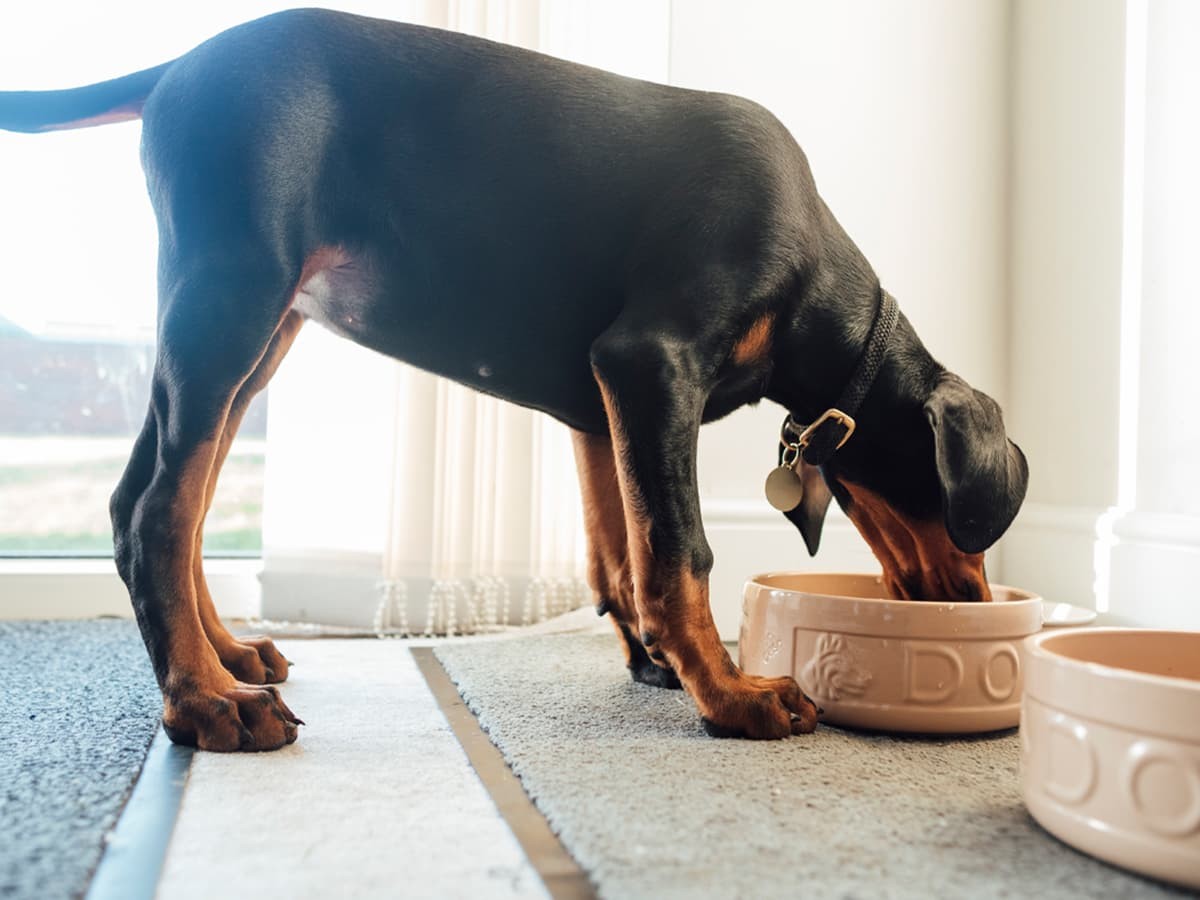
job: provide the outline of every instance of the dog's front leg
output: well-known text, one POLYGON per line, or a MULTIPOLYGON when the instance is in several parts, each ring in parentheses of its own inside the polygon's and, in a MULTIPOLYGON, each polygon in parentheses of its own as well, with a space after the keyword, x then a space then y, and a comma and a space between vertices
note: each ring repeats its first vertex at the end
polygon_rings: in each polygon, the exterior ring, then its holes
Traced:
POLYGON ((610 616, 625 652, 626 664, 634 680, 651 686, 678 689, 682 687, 676 675, 663 660, 653 660, 640 640, 624 512, 611 436, 572 431, 573 445, 579 474, 588 544, 588 581, 597 598, 597 614, 610 616))
POLYGON ((623 328, 619 321, 592 346, 592 367, 603 397, 614 447, 634 582, 634 596, 640 639, 655 659, 670 665, 697 704, 706 730, 714 736, 776 738, 814 730, 818 711, 792 678, 767 679, 746 675, 736 667, 719 638, 709 607, 708 578, 713 558, 702 529, 696 472, 697 439, 707 393, 703 367, 692 344, 653 330, 623 328))

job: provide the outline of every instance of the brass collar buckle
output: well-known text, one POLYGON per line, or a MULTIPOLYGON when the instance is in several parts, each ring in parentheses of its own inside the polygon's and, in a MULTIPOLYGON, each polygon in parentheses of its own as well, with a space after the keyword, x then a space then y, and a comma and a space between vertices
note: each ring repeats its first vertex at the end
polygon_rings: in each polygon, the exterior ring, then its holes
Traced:
POLYGON ((764 488, 769 503, 782 512, 789 513, 800 505, 805 493, 804 476, 797 470, 803 454, 820 428, 832 422, 846 430, 833 450, 840 449, 846 442, 855 430, 855 422, 853 418, 839 409, 831 408, 806 427, 801 427, 794 422, 789 414, 784 420, 780 438, 781 447, 779 465, 769 473, 764 488))
POLYGON ((783 447, 784 464, 791 465, 804 449, 808 446, 817 430, 827 422, 834 421, 846 430, 834 449, 840 449, 854 433, 856 426, 855 420, 849 415, 836 408, 829 408, 812 423, 806 426, 801 426, 794 422, 789 414, 785 419, 782 427, 780 440, 783 447))

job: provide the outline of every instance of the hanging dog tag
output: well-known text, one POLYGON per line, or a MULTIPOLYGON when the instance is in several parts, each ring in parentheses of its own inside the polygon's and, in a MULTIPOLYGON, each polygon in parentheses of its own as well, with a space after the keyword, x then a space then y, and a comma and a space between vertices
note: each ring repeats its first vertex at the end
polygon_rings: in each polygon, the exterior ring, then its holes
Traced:
POLYGON ((772 470, 765 481, 765 491, 767 500, 773 507, 782 512, 790 512, 800 505, 803 495, 803 482, 792 466, 783 464, 772 470))

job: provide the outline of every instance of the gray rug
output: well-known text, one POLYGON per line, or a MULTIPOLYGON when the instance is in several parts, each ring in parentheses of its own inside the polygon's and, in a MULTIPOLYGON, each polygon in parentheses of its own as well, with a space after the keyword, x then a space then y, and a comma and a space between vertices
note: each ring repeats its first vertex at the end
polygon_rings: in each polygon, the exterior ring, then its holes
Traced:
POLYGON ((780 742, 717 741, 703 735, 694 705, 685 695, 631 683, 614 639, 606 636, 549 636, 436 648, 436 654, 533 799, 604 897, 931 897, 1144 898, 1182 896, 1180 892, 1106 866, 1057 842, 1034 824, 1020 801, 1016 731, 976 739, 896 738, 820 728, 816 734, 780 742))
POLYGON ((133 621, 104 620, 85 622, 0 622, 0 897, 64 898, 82 895, 102 852, 104 835, 115 823, 139 771, 161 715, 161 701, 145 649, 133 621))

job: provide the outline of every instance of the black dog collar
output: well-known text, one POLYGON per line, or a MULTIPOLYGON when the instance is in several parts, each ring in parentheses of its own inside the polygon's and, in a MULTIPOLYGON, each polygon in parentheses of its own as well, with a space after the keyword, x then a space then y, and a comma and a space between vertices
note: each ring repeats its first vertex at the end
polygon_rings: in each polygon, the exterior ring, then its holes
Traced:
POLYGON ((809 465, 822 465, 849 439, 855 428, 854 417, 871 387, 885 358, 888 346, 899 317, 898 305, 893 297, 881 287, 876 312, 865 344, 856 368, 835 407, 829 409, 808 426, 798 425, 790 413, 784 420, 781 437, 781 462, 792 467, 800 456, 809 465))

